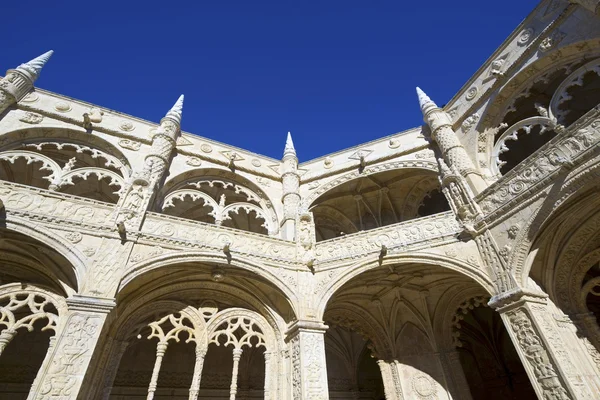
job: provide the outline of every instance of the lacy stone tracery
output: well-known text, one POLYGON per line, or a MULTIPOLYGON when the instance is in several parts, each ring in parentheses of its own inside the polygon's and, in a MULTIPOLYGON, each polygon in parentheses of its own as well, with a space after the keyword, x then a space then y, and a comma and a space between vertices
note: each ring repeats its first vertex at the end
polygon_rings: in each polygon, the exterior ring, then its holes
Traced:
POLYGON ((344 399, 530 399, 559 400, 596 399, 600 390, 600 88, 600 2, 596 0, 544 0, 528 16, 443 109, 418 88, 415 100, 423 112, 424 125, 300 164, 290 133, 279 161, 181 131, 184 96, 155 124, 33 87, 52 51, 7 71, 0 81, 0 400, 251 399, 293 400, 344 399))

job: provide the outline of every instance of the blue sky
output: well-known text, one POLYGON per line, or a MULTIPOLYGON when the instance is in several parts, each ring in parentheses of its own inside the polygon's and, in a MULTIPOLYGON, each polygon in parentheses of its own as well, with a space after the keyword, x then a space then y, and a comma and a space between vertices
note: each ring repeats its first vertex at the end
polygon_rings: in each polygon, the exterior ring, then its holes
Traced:
POLYGON ((281 158, 287 130, 291 130, 300 160, 304 161, 416 126, 422 122, 414 90, 418 84, 440 105, 445 104, 538 3, 534 0, 475 1, 305 0, 119 1, 38 1, 8 1, 3 6, 2 31, 4 38, 0 60, 0 69, 7 70, 50 49, 56 50, 37 83, 39 87, 152 121, 158 121, 182 92, 185 96, 183 130, 276 158, 281 158))

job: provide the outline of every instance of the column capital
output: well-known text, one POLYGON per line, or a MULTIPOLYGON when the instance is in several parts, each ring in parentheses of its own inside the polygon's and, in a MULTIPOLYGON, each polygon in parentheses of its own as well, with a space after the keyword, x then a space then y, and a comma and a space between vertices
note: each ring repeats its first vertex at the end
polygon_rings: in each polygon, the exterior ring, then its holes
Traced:
POLYGON ((90 296, 80 295, 76 294, 66 300, 67 305, 69 309, 73 311, 82 311, 100 313, 104 314, 108 314, 116 305, 114 299, 103 298, 90 296))
POLYGON ((533 290, 525 288, 515 288, 508 291, 493 296, 488 303, 490 307, 501 313, 511 310, 527 302, 546 304, 547 302, 548 295, 538 290, 533 290))
POLYGON ((302 320, 298 320, 291 323, 286 332, 286 337, 294 337, 297 333, 302 332, 319 333, 324 334, 329 327, 322 322, 316 321, 302 320))

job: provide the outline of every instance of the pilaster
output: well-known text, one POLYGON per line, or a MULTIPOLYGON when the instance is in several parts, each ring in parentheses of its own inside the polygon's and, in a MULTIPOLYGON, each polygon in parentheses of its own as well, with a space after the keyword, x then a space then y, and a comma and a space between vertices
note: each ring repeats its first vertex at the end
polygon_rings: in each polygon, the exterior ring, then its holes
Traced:
POLYGON ((48 351, 28 396, 28 400, 75 400, 78 396, 93 353, 95 349, 108 313, 116 304, 111 300, 76 295, 67 300, 68 311, 60 325, 55 341, 48 351))
POLYGON ((557 317, 557 309, 550 304, 546 294, 519 288, 493 297, 488 304, 499 312, 533 386, 539 398, 547 398, 564 400, 571 399, 591 399, 600 391, 599 378, 588 355, 582 349, 582 345, 572 329, 560 326, 557 317))
POLYGON ((287 333, 291 352, 292 374, 292 395, 293 400, 329 400, 325 352, 324 336, 328 326, 321 323, 308 321, 296 321, 289 329, 287 333))
POLYGON ((390 362, 383 360, 378 360, 377 363, 380 369, 384 386, 384 391, 386 400, 403 400, 403 396, 397 363, 394 361, 390 362))

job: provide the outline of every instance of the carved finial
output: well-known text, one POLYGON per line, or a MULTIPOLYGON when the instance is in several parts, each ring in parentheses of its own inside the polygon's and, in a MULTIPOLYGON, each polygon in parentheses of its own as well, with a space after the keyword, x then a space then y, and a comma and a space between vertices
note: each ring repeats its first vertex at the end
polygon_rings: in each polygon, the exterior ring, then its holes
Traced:
POLYGON ((416 91, 418 96, 420 107, 423 114, 425 116, 427 112, 433 108, 437 108, 437 105, 418 87, 416 87, 416 91))
POLYGON ((183 103, 184 99, 184 95, 181 95, 173 106, 166 115, 165 118, 169 118, 176 122, 177 124, 181 124, 182 114, 183 103))
POLYGON ((17 70, 25 71, 29 75, 33 81, 37 80, 40 74, 43 67, 53 54, 53 50, 51 50, 17 67, 17 70))
POLYGON ((290 155, 296 156, 296 153, 294 145, 292 140, 291 133, 292 132, 288 132, 287 136, 286 143, 284 151, 284 157, 289 154, 290 155))

